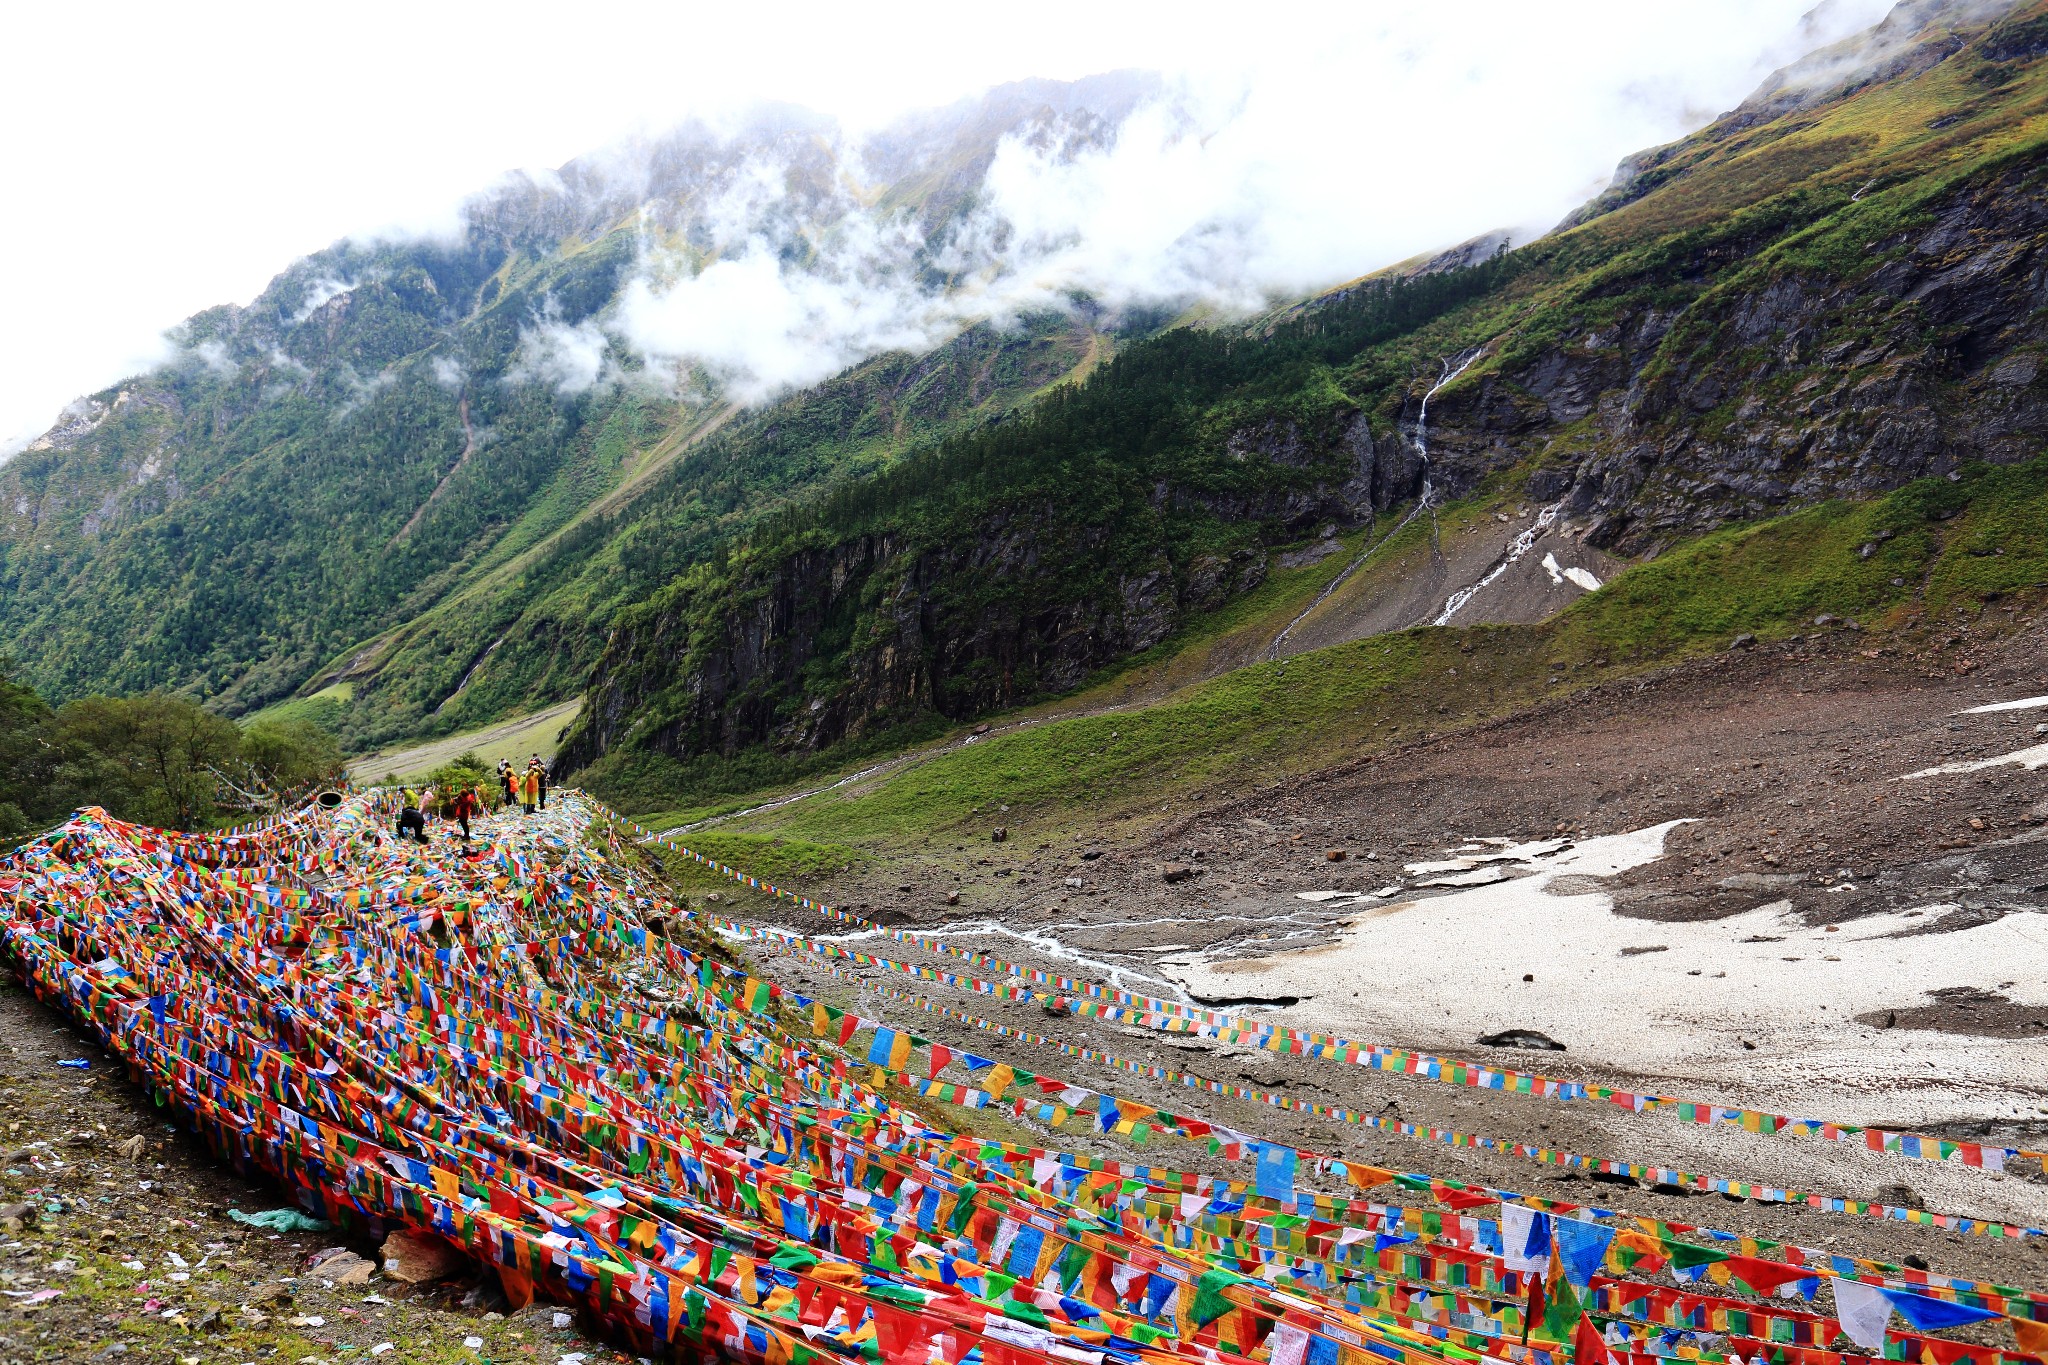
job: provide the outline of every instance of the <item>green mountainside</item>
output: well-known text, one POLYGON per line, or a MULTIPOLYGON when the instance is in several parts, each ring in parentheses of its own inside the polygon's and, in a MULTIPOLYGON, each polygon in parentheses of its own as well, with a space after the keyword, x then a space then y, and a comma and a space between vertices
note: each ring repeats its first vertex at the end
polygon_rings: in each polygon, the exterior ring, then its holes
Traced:
MULTIPOLYGON (((2048 447, 2048 316, 2041 281, 2048 276, 2048 5, 1987 17, 1978 5, 1903 5, 1876 33, 1782 73, 1752 101, 1686 141, 1647 156, 1570 228, 1482 264, 1349 288, 1250 336, 1176 331, 1128 346, 1103 370, 1003 427, 967 434, 752 530, 731 551, 619 615, 565 754, 598 785, 641 807, 706 804, 973 718, 1061 694, 1175 635, 1202 636, 1202 617, 1266 577, 1271 551, 1327 525, 1336 531, 1475 492, 1540 507, 1578 543, 1627 561, 1659 558, 1719 528, 1841 498, 1864 498, 1979 461, 2028 462, 2048 447), (1431 392, 1425 460, 1420 408, 1431 392)), ((1601 602, 1638 601, 1626 573, 1601 602)))
MULTIPOLYGON (((1102 310, 1085 298, 1002 325, 970 325, 923 354, 887 353, 769 403, 747 406, 709 374, 658 385, 614 349, 597 384, 558 383, 534 338, 605 316, 658 240, 709 260, 705 223, 749 157, 783 167, 777 219, 793 260, 824 249, 847 204, 829 128, 783 111, 733 139, 696 129, 637 153, 632 176, 592 161, 478 200, 456 241, 341 246, 295 265, 253 304, 191 319, 177 363, 89 400, 0 473, 0 624, 19 645, 24 677, 57 700, 95 690, 178 689, 230 714, 289 711, 334 725, 355 750, 465 731, 585 697, 562 756, 601 792, 641 810, 720 811, 1015 710, 1047 718, 1113 702, 1208 736, 1172 770, 1239 763, 1391 702, 1392 670, 1423 667, 1467 632, 1375 634, 1434 619, 1450 591, 1512 566, 1516 526, 1597 560, 1607 585, 1543 626, 1578 587, 1459 618, 1506 633, 1492 692, 1447 701, 1478 714, 1539 694, 1549 667, 1648 668, 1732 629, 1773 630, 1837 591, 1784 592, 1746 554, 1834 583, 1814 555, 1930 478, 1971 490, 1970 518, 1999 521, 2038 504, 2038 458, 2048 446, 2048 4, 1908 0, 1871 34, 1801 61, 1699 134, 1627 160, 1613 185, 1557 232, 1513 251, 1461 250, 1233 325, 1102 310)), ((1114 76, 1065 86, 1031 81, 900 125, 867 147, 863 197, 935 229, 970 211, 997 142, 1049 121, 1104 141, 1148 87, 1114 76)), ((1897 570, 1848 609, 1878 617, 1925 589, 1897 570)), ((1114 784, 1088 765, 1057 749, 1065 801, 1114 784)), ((934 254, 920 261, 936 297, 955 286, 934 254)), ((1953 560, 1953 527, 1926 553, 1953 560)))
POLYGON ((601 317, 639 273, 650 240, 705 263, 719 250, 706 223, 732 217, 735 197, 765 165, 781 173, 781 194, 744 227, 794 260, 829 249, 848 217, 878 199, 941 236, 1007 134, 1118 118, 1149 85, 1138 77, 1105 77, 1066 85, 1028 81, 891 129, 861 151, 881 182, 848 191, 845 150, 815 116, 773 110, 736 136, 690 126, 663 141, 537 179, 520 178, 470 204, 459 239, 339 245, 293 265, 248 306, 212 309, 179 328, 175 362, 73 405, 54 429, 0 469, 0 626, 18 645, 25 679, 56 700, 98 690, 178 689, 233 715, 298 694, 322 694, 321 714, 358 746, 572 696, 603 638, 608 607, 653 590, 714 540, 798 492, 887 463, 898 451, 1003 412, 1157 321, 1104 317, 1085 302, 1004 328, 970 327, 923 355, 888 354, 763 409, 724 400, 719 375, 649 376, 629 350, 610 348, 599 383, 560 383, 561 356, 536 343, 601 317), (646 516, 659 518, 658 535, 628 534, 646 516))

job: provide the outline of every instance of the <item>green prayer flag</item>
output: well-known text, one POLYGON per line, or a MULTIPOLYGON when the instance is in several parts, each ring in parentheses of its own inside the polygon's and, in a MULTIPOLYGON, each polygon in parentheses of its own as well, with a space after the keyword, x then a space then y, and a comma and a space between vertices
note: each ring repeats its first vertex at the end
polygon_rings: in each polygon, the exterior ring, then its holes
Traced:
POLYGON ((1190 1316, 1197 1325, 1205 1325, 1231 1310, 1235 1305, 1221 1293, 1224 1288, 1236 1282, 1238 1277, 1226 1271, 1212 1270, 1203 1273, 1198 1279, 1190 1316))

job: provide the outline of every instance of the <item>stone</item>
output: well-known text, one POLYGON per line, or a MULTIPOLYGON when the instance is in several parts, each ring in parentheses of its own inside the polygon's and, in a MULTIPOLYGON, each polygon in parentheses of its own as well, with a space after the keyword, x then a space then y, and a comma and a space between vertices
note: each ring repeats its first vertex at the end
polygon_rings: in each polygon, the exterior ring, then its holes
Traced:
POLYGON ((960 894, 956 891, 951 891, 945 895, 944 900, 947 905, 958 905, 960 902, 960 894))
POLYGON ((1514 1028, 1495 1033, 1480 1036, 1476 1041, 1480 1046, 1552 1051, 1566 1051, 1565 1045, 1536 1030, 1514 1028))
POLYGON ((1002 826, 997 826, 991 832, 991 842, 998 843, 1006 841, 1008 837, 1008 831, 1006 827, 1002 826))
POLYGON ((377 1268, 373 1262, 352 1252, 344 1250, 339 1254, 323 1260, 317 1268, 317 1272, 322 1278, 334 1281, 338 1285, 357 1286, 366 1285, 377 1268))
POLYGON ((31 1202, 19 1202, 0 1206, 0 1226, 11 1232, 18 1231, 36 1226, 39 1216, 38 1206, 31 1202))
POLYGON ((1744 632, 1734 637, 1730 644, 1730 648, 1744 650, 1753 649, 1757 643, 1757 638, 1753 633, 1744 632))
POLYGON ((1085 885, 1083 878, 1076 876, 1071 876, 1064 879, 1063 884, 1067 887, 1073 889, 1081 889, 1085 885))
POLYGON ((390 1233, 380 1249, 385 1274, 391 1279, 406 1284, 426 1283, 463 1273, 468 1267, 468 1259, 439 1237, 408 1229, 390 1233))
POLYGON ((1169 884, 1183 882, 1192 878, 1195 874, 1195 869, 1183 864, 1162 864, 1159 870, 1163 881, 1169 884))
POLYGON ((138 1160, 142 1157, 146 1143, 145 1135, 137 1134, 115 1145, 115 1149, 120 1155, 132 1161, 138 1160))
MULTIPOLYGON (((1099 848, 1090 848, 1080 853, 1080 858, 1084 861, 1093 861, 1103 856, 1103 850, 1099 848)), ((2041 730, 2048 731, 2048 726, 2042 726, 2041 730)))
POLYGON ((1734 891, 1765 891, 1779 889, 1793 885, 1799 881, 1798 877, 1787 874, 1768 874, 1748 872, 1740 872, 1721 878, 1716 884, 1719 889, 1734 891))
POLYGON ((1326 860, 1333 863, 1346 861, 1348 855, 1347 850, 1340 848, 1327 849, 1325 854, 1326 860))

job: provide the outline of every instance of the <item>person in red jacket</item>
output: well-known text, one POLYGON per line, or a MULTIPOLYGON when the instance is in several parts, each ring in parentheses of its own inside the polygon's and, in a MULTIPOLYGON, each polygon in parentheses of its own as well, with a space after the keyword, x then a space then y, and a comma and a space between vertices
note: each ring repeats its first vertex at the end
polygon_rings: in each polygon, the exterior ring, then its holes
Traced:
POLYGON ((482 803, 473 787, 464 787, 447 806, 447 813, 450 818, 459 822, 465 843, 472 838, 470 821, 483 814, 482 803))

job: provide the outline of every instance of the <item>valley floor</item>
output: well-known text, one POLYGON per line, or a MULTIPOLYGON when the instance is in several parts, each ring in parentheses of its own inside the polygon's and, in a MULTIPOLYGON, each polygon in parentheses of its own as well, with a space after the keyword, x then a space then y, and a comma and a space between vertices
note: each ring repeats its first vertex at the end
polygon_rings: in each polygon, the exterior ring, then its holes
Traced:
MULTIPOLYGON (((1034 841, 1029 822, 964 855, 886 858, 834 884, 836 903, 1016 962, 1385 1045, 1727 1105, 2041 1148, 2048 1136, 2048 872, 2048 630, 2026 623, 1942 666, 1864 647, 1865 637, 1840 629, 1597 687, 1509 719, 1327 767, 1236 798, 1185 803, 1141 835, 1089 829, 1034 841), (1563 1052, 1480 1047, 1478 1037, 1529 1029, 1565 1045, 1563 1052)), ((1705 1194, 1614 1188, 1560 1167, 1174 1087, 930 1014, 902 994, 1138 1063, 1435 1127, 1810 1192, 2048 1226, 2048 1179, 2031 1159, 2001 1175, 1807 1138, 1487 1091, 1070 1017, 795 952, 762 964, 839 1005, 907 1024, 936 1040, 1180 1112, 1399 1170, 1419 1170, 1892 1260, 1916 1253, 1946 1272, 2024 1283, 2048 1271, 2048 1237, 2007 1242, 1906 1223, 1705 1194)), ((961 963, 876 934, 848 933, 846 946, 958 973, 961 963)), ((737 892, 720 896, 726 909, 820 935, 819 919, 737 892)), ((1173 1142, 1143 1159, 1197 1165, 1198 1148, 1173 1142)))
MULTIPOLYGON (((1183 803, 1140 832, 1127 822, 1040 839, 1020 811, 1007 843, 880 860, 835 880, 830 899, 967 949, 1344 1036, 1561 1076, 1771 1110, 2041 1147, 2048 1134, 2048 919, 2048 735, 2048 665, 2048 629, 2023 625, 1932 677, 1926 661, 1866 655, 1861 637, 1839 632, 1693 662, 1652 678, 1605 684, 1506 720, 1345 761, 1256 791, 1183 803), (1566 1045, 1562 1052, 1479 1047, 1477 1037, 1530 1029, 1566 1045)), ((1083 1019, 748 940, 742 947, 772 978, 951 1046, 1262 1136, 1364 1161, 2010 1284, 2048 1281, 2048 1237, 2012 1241, 1804 1207, 1606 1181, 1554 1165, 1186 1089, 1102 1063, 1101 1055, 1418 1125, 1954 1213, 2048 1226, 2048 1178, 2029 1160, 2000 1175, 1834 1143, 1491 1091, 1083 1019), (970 1026, 959 1014, 1066 1044, 1064 1050, 970 1026)), ((389 1283, 330 1285, 306 1265, 336 1235, 253 1232, 224 1215, 284 1202, 222 1169, 188 1138, 168 1135, 97 1049, 17 990, 0 994, 0 1042, 11 1109, 8 1196, 43 1208, 40 1226, 0 1238, 1 1280, 24 1293, 0 1320, 0 1357, 57 1361, 125 1345, 127 1360, 282 1358, 397 1341, 404 1360, 471 1359, 475 1337, 493 1359, 620 1358, 537 1309, 502 1319, 469 1280, 419 1297, 389 1283), (137 1132, 148 1140, 140 1166, 113 1147, 137 1132), (238 1308, 281 1290, 260 1324, 238 1308)), ((850 932, 728 884, 710 909, 957 973, 965 964, 865 931, 850 932)), ((1248 1168, 1168 1138, 1142 1149, 1069 1126, 1031 1141, 1244 1178, 1248 1168)), ((971 1131, 1019 1139, 1022 1123, 932 1104, 971 1131)), ((1429 1196, 1379 1188, 1374 1199, 1428 1203, 1429 1196)))
POLYGON ((348 772, 353 781, 369 786, 394 776, 401 781, 413 781, 467 752, 475 752, 488 767, 501 759, 520 762, 533 753, 552 760, 563 730, 574 718, 582 702, 579 696, 538 711, 518 716, 489 727, 381 751, 351 761, 348 772))

